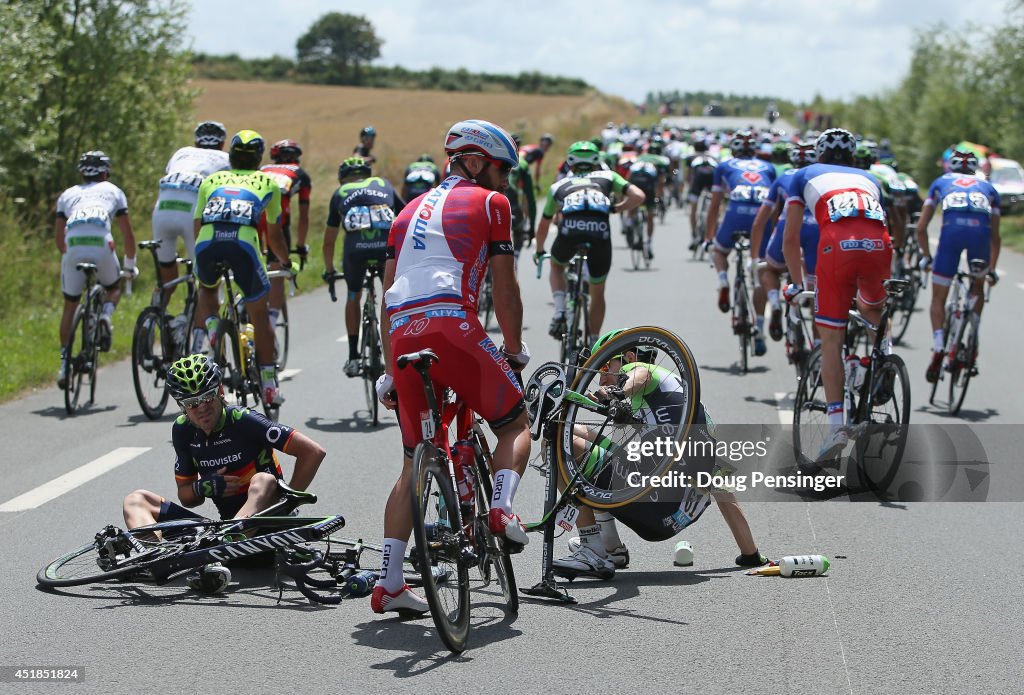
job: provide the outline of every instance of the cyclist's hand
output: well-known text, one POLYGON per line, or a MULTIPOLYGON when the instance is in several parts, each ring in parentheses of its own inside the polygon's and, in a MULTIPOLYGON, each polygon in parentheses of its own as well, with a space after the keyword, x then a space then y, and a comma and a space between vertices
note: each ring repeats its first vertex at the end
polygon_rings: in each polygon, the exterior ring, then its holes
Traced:
POLYGON ((246 484, 241 478, 237 476, 226 475, 221 477, 225 482, 225 486, 223 496, 233 496, 241 494, 243 489, 246 484))
POLYGON ((535 250, 532 256, 533 261, 535 265, 539 267, 545 253, 544 249, 539 248, 535 250))
POLYGON ((331 269, 326 269, 322 274, 322 278, 324 282, 329 284, 334 279, 335 270, 331 269))
POLYGON ((394 381, 392 375, 385 373, 378 378, 375 386, 378 399, 386 408, 393 410, 397 404, 397 399, 395 398, 394 381))
POLYGON ((999 279, 998 273, 994 269, 989 271, 986 275, 987 275, 988 283, 992 286, 998 283, 999 279))
POLYGON ((522 348, 520 352, 516 354, 507 353, 503 345, 502 351, 513 370, 520 373, 529 363, 531 355, 526 342, 521 343, 522 348))
POLYGON ((310 250, 308 245, 304 244, 296 247, 296 252, 300 260, 300 268, 304 268, 306 264, 308 258, 309 250, 310 250))
POLYGON ((928 272, 932 265, 932 257, 928 256, 924 256, 919 260, 918 265, 919 269, 923 272, 928 272))
POLYGON ((223 497, 227 487, 227 483, 225 477, 221 475, 213 475, 208 477, 199 479, 193 482, 192 487, 193 492, 197 497, 210 498, 216 498, 223 497))
POLYGON ((139 273, 137 265, 137 260, 135 257, 131 257, 125 256, 124 261, 124 270, 131 273, 133 277, 138 277, 139 273))
POLYGON ((710 253, 712 249, 713 243, 713 242, 709 240, 705 240, 703 243, 703 251, 706 253, 710 253))
POLYGON ((783 297, 787 303, 792 304, 794 300, 803 290, 802 286, 794 283, 790 283, 783 289, 783 297))

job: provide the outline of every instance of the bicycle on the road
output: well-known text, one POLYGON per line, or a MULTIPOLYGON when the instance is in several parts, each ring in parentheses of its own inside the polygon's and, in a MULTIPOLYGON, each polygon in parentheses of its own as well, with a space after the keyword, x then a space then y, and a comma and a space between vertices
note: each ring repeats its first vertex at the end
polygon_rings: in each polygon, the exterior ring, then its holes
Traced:
POLYGON ((797 380, 802 379, 805 373, 810 356, 814 348, 813 316, 804 314, 804 306, 813 301, 816 293, 812 290, 802 290, 791 302, 787 302, 785 307, 786 317, 785 347, 788 361, 795 367, 797 380))
POLYGON ((752 351, 753 333, 756 327, 750 301, 750 294, 748 290, 743 253, 750 250, 749 234, 745 232, 736 232, 732 235, 735 242, 734 248, 736 253, 735 262, 735 275, 733 283, 732 322, 733 333, 738 336, 740 349, 740 366, 743 374, 747 374, 749 366, 749 357, 752 351))
POLYGON ((902 255, 895 256, 893 278, 908 280, 910 284, 897 305, 893 318, 893 344, 898 345, 904 338, 911 319, 916 310, 916 303, 921 290, 927 285, 927 275, 922 272, 919 266, 922 254, 915 234, 916 216, 914 222, 907 227, 906 240, 902 255))
POLYGON ((184 266, 185 274, 165 283, 161 283, 157 253, 162 240, 141 241, 138 248, 150 250, 153 258, 157 281, 150 304, 140 312, 133 333, 131 355, 134 388, 142 412, 149 419, 154 420, 163 416, 169 396, 166 386, 167 371, 172 363, 181 357, 189 354, 198 346, 190 345, 192 340, 197 302, 196 280, 192 273, 193 260, 177 257, 176 262, 184 266), (187 289, 182 313, 173 316, 167 313, 164 302, 171 290, 182 283, 187 289))
POLYGON ((623 232, 626 237, 631 259, 633 270, 639 270, 642 264, 646 268, 650 268, 650 260, 645 252, 644 245, 644 237, 646 233, 649 212, 646 206, 642 205, 622 215, 623 232))
MULTIPOLYGON (((379 401, 376 394, 376 381, 385 371, 381 341, 375 280, 383 279, 383 266, 377 262, 369 262, 366 267, 363 289, 364 296, 361 316, 359 353, 360 357, 360 375, 364 382, 364 391, 372 426, 379 425, 379 401)), ((344 273, 337 272, 324 276, 329 286, 329 291, 332 302, 337 302, 335 282, 344 278, 344 273)))
MULTIPOLYGON (((586 274, 588 254, 592 244, 582 243, 577 245, 575 253, 566 270, 567 289, 566 300, 565 328, 560 339, 559 361, 565 365, 570 375, 575 375, 575 366, 587 357, 583 352, 589 350, 590 323, 589 300, 589 285, 586 274)), ((540 278, 543 259, 550 259, 550 254, 544 254, 539 260, 536 277, 540 278)))
MULTIPOLYGON (((856 311, 849 311, 849 319, 874 335, 870 354, 859 358, 844 348, 843 354, 846 376, 844 387, 844 423, 851 431, 850 439, 856 441, 858 460, 862 458, 869 444, 875 443, 880 456, 889 463, 884 476, 887 480, 874 480, 872 484, 884 489, 895 475, 907 441, 911 402, 909 376, 904 362, 899 355, 883 352, 886 329, 903 293, 909 285, 908 281, 891 279, 884 282, 887 296, 879 325, 873 325, 856 311)), ((793 442, 797 465, 815 465, 820 446, 830 434, 824 385, 821 376, 821 346, 812 350, 804 376, 801 380, 795 397, 793 442)))
POLYGON ((412 506, 415 549, 410 552, 411 561, 420 574, 433 619, 442 640, 451 651, 461 653, 467 646, 470 624, 470 567, 477 567, 484 587, 495 579, 502 592, 508 614, 518 614, 519 600, 510 554, 522 548, 490 532, 488 520, 493 489, 491 452, 482 431, 480 419, 453 394, 448 394, 439 404, 429 374, 430 365, 439 359, 430 349, 399 356, 397 368, 414 367, 423 379, 431 419, 423 421, 432 436, 416 445, 412 459, 412 506), (455 437, 456 451, 449 443, 449 427, 455 437))
POLYGON ((705 189, 701 193, 698 199, 697 214, 697 227, 692 230, 691 250, 694 258, 699 261, 703 261, 707 252, 704 242, 708 214, 711 198, 711 190, 705 189))
MULTIPOLYGON (((106 299, 106 291, 98 280, 96 263, 78 262, 75 267, 86 275, 85 292, 73 315, 69 336, 65 345, 66 369, 63 390, 65 407, 68 415, 73 415, 84 406, 93 405, 95 398, 98 363, 101 350, 100 319, 103 305, 106 299), (89 399, 85 404, 81 402, 83 383, 88 379, 89 399)), ((122 270, 120 278, 133 278, 133 273, 122 270)))
POLYGON ((944 332, 946 343, 944 347, 945 363, 939 373, 939 378, 933 383, 929 402, 934 406, 939 383, 949 377, 949 392, 947 410, 950 415, 956 415, 961 409, 971 378, 977 374, 977 362, 980 316, 974 310, 978 301, 989 302, 991 285, 986 283, 983 297, 971 294, 972 285, 979 277, 983 277, 988 263, 981 259, 970 259, 967 270, 959 268, 951 284, 945 307, 944 332))
MULTIPOLYGON (((282 305, 276 321, 272 327, 274 332, 275 363, 278 371, 284 370, 287 362, 290 334, 287 301, 288 296, 294 296, 297 290, 297 274, 293 264, 292 268, 267 271, 267 279, 284 278, 290 285, 282 300, 282 305)), ((305 266, 304 255, 300 253, 300 249, 289 249, 289 255, 298 255, 300 259, 299 271, 303 270, 305 266)))
POLYGON ((481 324, 485 331, 489 330, 494 308, 493 297, 493 281, 490 268, 488 267, 478 295, 478 300, 477 313, 481 320, 481 324))

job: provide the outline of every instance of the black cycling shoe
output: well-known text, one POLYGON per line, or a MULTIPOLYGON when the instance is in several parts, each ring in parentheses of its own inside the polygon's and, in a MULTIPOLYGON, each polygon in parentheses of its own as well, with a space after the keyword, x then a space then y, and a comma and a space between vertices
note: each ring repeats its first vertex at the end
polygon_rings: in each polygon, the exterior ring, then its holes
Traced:
POLYGON ((753 553, 745 555, 742 554, 736 557, 735 564, 742 567, 757 567, 765 565, 769 562, 768 558, 758 550, 753 553))
POLYGON ((778 342, 782 339, 783 335, 782 322, 782 311, 781 308, 772 311, 772 315, 769 324, 769 335, 773 341, 778 342))

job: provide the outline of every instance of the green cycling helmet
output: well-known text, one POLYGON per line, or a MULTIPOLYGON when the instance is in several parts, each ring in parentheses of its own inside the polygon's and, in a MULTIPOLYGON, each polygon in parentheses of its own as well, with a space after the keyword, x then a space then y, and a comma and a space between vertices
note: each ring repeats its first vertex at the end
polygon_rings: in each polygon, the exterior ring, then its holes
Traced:
POLYGON ((599 337, 592 347, 592 354, 596 353, 616 336, 624 332, 625 329, 614 329, 616 330, 608 331, 599 337))
MULTIPOLYGON (((624 358, 626 352, 630 351, 636 353, 638 362, 653 364, 658 356, 656 349, 637 345, 627 345, 623 352, 609 357, 608 361, 618 358, 624 358)), ((626 329, 616 329, 605 333, 596 340, 592 348, 591 354, 595 354, 602 348, 619 335, 625 332, 626 329)))
POLYGON ((220 367, 206 355, 201 353, 187 356, 179 359, 170 366, 167 375, 166 382, 169 393, 176 401, 197 396, 219 387, 222 382, 222 375, 220 367))
POLYGON ((338 173, 339 182, 344 179, 353 176, 358 176, 362 178, 370 177, 372 170, 370 165, 364 158, 357 156, 353 156, 345 159, 339 166, 338 173))
POLYGON ((573 169, 581 165, 595 169, 599 166, 600 156, 600 150, 593 142, 587 141, 579 141, 574 143, 568 148, 566 156, 566 163, 573 169))

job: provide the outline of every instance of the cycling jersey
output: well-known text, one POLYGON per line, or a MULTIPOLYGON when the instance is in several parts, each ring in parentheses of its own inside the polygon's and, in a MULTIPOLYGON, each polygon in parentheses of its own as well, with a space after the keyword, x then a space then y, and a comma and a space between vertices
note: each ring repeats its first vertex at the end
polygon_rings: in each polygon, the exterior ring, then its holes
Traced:
MULTIPOLYGON (((781 269, 787 267, 783 251, 784 231, 786 220, 786 208, 784 204, 789 195, 788 187, 792 182, 797 169, 791 169, 786 171, 773 183, 763 205, 773 209, 776 204, 781 202, 783 206, 776 225, 770 236, 763 234, 761 256, 774 266, 781 269)), ((800 242, 808 275, 815 275, 819 237, 820 232, 813 212, 808 206, 804 210, 800 235, 800 242)))
POLYGON ((768 193, 771 184, 775 178, 775 170, 771 164, 758 159, 730 158, 716 167, 713 177, 712 192, 722 192, 728 194, 729 201, 725 215, 715 237, 715 244, 718 249, 728 252, 734 245, 733 234, 737 232, 750 233, 753 220, 759 207, 768 193))
POLYGON ((97 182, 87 182, 65 190, 59 197, 56 206, 56 216, 66 220, 65 234, 66 250, 61 262, 61 279, 62 293, 71 301, 77 300, 85 289, 85 274, 75 267, 83 261, 97 265, 97 279, 104 286, 109 288, 117 284, 120 276, 120 267, 115 250, 111 227, 111 219, 128 213, 127 202, 124 192, 110 181, 97 182))
POLYGON ((331 198, 326 226, 332 228, 343 228, 345 233, 342 255, 342 264, 349 293, 361 292, 366 266, 372 262, 384 263, 389 232, 396 214, 405 207, 405 203, 396 193, 391 183, 381 177, 370 177, 361 181, 344 184, 337 189, 331 198))
POLYGON ((159 193, 152 212, 153 239, 162 242, 156 253, 158 261, 165 265, 173 264, 177 256, 177 238, 181 238, 184 243, 186 257, 194 259, 194 233, 192 221, 195 203, 199 187, 205 178, 216 171, 227 170, 230 166, 227 153, 220 150, 194 147, 182 147, 172 155, 165 168, 165 174, 159 181, 159 193))
POLYGON ((209 437, 183 414, 177 418, 172 428, 172 442, 175 452, 175 478, 180 485, 217 474, 240 477, 242 487, 237 495, 212 498, 222 519, 233 518, 246 502, 249 483, 256 472, 268 472, 281 480, 284 474, 273 450, 285 452, 293 432, 292 428, 272 421, 260 414, 238 406, 225 406, 222 411, 220 421, 209 437))
POLYGON ((283 230, 288 230, 290 225, 290 204, 293 195, 297 194, 299 203, 309 203, 312 186, 311 178, 308 174, 300 165, 291 163, 285 164, 274 163, 262 166, 260 170, 272 179, 279 185, 281 192, 281 214, 280 221, 283 230))
POLYGON ((897 173, 906 191, 906 200, 908 216, 920 213, 923 207, 923 203, 917 182, 909 175, 902 172, 897 173))
POLYGON ((940 238, 933 265, 933 281, 940 286, 948 286, 957 271, 961 255, 966 251, 968 259, 982 259, 990 262, 992 218, 1000 215, 1000 200, 998 192, 991 184, 974 176, 956 173, 948 173, 936 179, 931 185, 924 206, 935 207, 941 205, 942 223, 940 238))
POLYGON ((710 190, 714 182, 714 172, 720 162, 709 154, 694 154, 684 160, 688 172, 688 183, 689 187, 688 196, 689 202, 693 203, 697 201, 704 190, 710 190))
POLYGON ((196 276, 204 286, 215 287, 221 278, 216 269, 218 262, 227 263, 232 269, 236 282, 248 301, 260 298, 270 289, 260 249, 257 228, 260 217, 264 215, 272 222, 278 221, 281 214, 281 197, 280 188, 276 181, 260 171, 230 170, 211 174, 200 187, 193 217, 203 222, 196 240, 196 276))
POLYGON ((531 144, 522 147, 519 152, 520 156, 525 159, 528 164, 532 164, 543 160, 545 152, 539 145, 531 144))
POLYGON ((798 170, 789 186, 787 205, 800 202, 813 211, 820 230, 817 265, 816 304, 815 322, 824 327, 841 329, 846 327, 849 308, 855 294, 867 305, 876 306, 885 301, 883 281, 889 278, 892 248, 881 200, 881 190, 874 177, 868 172, 851 167, 829 164, 814 164, 798 170))

